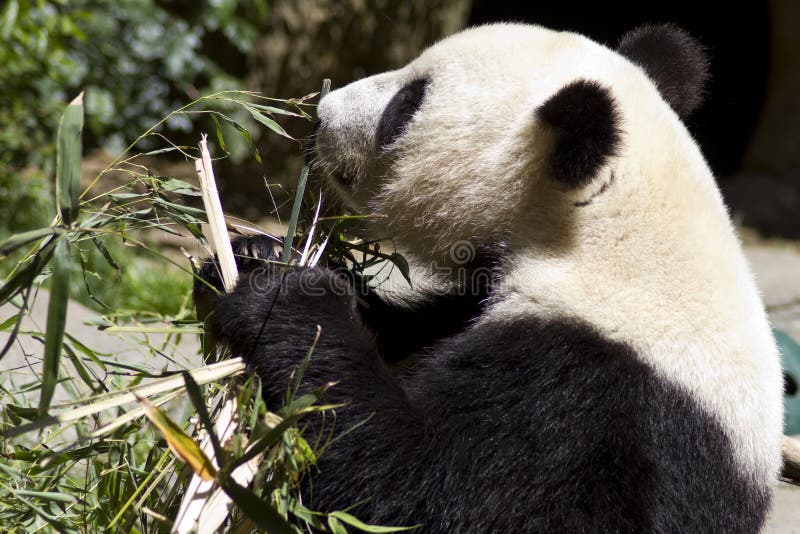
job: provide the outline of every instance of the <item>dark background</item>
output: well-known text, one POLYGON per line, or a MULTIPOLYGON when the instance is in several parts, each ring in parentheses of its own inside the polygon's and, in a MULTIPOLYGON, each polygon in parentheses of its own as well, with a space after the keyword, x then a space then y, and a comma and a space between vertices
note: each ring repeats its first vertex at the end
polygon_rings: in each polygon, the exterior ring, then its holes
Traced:
POLYGON ((644 23, 670 22, 680 26, 702 41, 709 51, 712 76, 705 103, 690 119, 688 124, 717 175, 726 176, 739 170, 764 102, 770 55, 769 36, 770 29, 769 10, 766 2, 735 2, 735 8, 715 11, 698 9, 702 1, 638 2, 501 2, 489 0, 475 0, 468 22, 472 25, 501 21, 519 21, 538 24, 555 29, 572 31, 586 35, 596 41, 614 47, 625 32, 644 23))

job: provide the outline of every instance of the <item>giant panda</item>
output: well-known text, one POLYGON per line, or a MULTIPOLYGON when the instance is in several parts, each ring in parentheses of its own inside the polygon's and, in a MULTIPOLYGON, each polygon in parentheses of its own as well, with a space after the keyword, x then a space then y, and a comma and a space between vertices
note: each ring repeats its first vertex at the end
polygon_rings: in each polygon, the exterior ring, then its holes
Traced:
MULTIPOLYGON (((391 237, 412 264, 437 283, 400 301, 367 291, 330 268, 266 268, 263 260, 277 257, 269 240, 245 237, 234 244, 243 275, 234 292, 212 299, 210 324, 216 337, 245 359, 262 380, 267 401, 278 403, 321 326, 321 333, 303 382, 307 390, 335 381, 324 402, 336 404, 336 438, 303 485, 305 505, 323 512, 348 508, 365 523, 421 526, 424 532, 755 532, 763 528, 781 463, 782 385, 779 358, 758 292, 710 170, 682 120, 699 105, 708 74, 705 51, 689 34, 671 25, 644 26, 629 32, 614 50, 577 34, 518 24, 496 24, 469 29, 433 45, 405 67, 360 80, 328 94, 319 102, 315 172, 339 198, 343 209, 382 215, 365 223, 365 235, 391 237), (489 281, 470 283, 479 271, 489 281)), ((207 265, 203 276, 215 283, 213 269, 207 265)))

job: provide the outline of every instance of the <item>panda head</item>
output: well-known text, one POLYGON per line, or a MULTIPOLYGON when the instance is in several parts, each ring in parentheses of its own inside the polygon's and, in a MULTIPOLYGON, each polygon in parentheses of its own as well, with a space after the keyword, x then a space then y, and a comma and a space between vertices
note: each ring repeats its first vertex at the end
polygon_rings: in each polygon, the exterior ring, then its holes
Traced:
POLYGON ((667 25, 642 27, 625 35, 616 51, 578 35, 525 25, 497 24, 466 30, 434 45, 405 67, 357 81, 327 95, 319 104, 320 127, 316 139, 320 175, 355 212, 382 214, 368 228, 373 237, 393 237, 403 250, 418 258, 447 263, 454 243, 470 242, 478 249, 563 248, 576 240, 587 239, 581 223, 612 213, 631 200, 632 191, 656 193, 672 187, 664 167, 680 173, 682 167, 706 167, 680 120, 700 103, 707 72, 703 48, 682 30, 667 25))

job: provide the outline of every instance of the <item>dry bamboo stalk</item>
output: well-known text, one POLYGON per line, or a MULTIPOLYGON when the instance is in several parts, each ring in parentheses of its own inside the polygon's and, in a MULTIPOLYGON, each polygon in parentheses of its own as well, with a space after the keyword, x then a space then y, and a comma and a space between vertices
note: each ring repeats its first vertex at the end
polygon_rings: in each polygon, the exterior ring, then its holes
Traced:
MULTIPOLYGON (((207 144, 207 135, 203 133, 199 145, 201 156, 195 163, 206 213, 208 218, 212 250, 217 255, 225 291, 230 293, 234 288, 238 279, 238 272, 217 188, 210 155, 207 144)), ((180 508, 172 527, 172 532, 180 534, 188 533, 211 534, 215 532, 228 516, 232 508, 232 501, 214 481, 204 481, 198 475, 194 474, 183 497, 180 508)), ((232 438, 238 428, 236 399, 228 399, 216 418, 213 429, 223 446, 232 438)), ((248 486, 255 474, 260 456, 237 468, 231 475, 240 485, 248 486)), ((201 450, 219 467, 208 433, 201 443, 201 450)))
POLYGON ((235 261, 215 180, 210 153, 207 144, 207 135, 203 133, 199 145, 201 157, 194 162, 199 179, 201 191, 205 209, 208 219, 212 249, 218 257, 224 288, 226 292, 232 291, 238 279, 238 272, 235 261))

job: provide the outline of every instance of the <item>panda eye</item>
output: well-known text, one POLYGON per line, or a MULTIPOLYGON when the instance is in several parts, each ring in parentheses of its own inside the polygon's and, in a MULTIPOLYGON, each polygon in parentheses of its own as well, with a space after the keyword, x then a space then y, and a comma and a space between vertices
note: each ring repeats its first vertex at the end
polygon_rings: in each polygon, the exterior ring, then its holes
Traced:
POLYGON ((405 132, 407 125, 421 105, 423 100, 428 82, 426 79, 418 79, 407 84, 395 94, 384 110, 379 120, 377 141, 380 148, 384 149, 395 141, 405 132))

